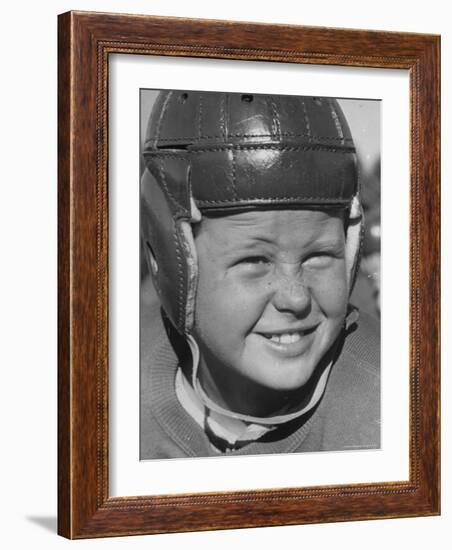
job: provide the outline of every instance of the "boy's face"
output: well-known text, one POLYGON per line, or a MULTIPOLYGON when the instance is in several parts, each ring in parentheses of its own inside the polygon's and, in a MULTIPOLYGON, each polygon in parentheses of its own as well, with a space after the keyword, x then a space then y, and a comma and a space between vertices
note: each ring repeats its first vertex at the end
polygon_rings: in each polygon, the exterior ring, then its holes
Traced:
POLYGON ((345 234, 342 214, 313 210, 274 210, 270 211, 252 211, 216 218, 203 218, 195 237, 199 269, 194 336, 198 343, 207 369, 220 374, 220 379, 234 389, 234 383, 242 380, 254 382, 266 389, 286 391, 299 389, 309 380, 320 360, 329 349, 340 332, 345 317, 348 295, 345 260, 345 234))

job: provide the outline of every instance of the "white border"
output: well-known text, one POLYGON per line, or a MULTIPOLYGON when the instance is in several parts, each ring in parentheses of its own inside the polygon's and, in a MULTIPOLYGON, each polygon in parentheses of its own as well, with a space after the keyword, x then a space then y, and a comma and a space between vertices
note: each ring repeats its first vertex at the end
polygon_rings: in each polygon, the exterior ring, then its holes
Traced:
POLYGON ((409 442, 409 332, 409 84, 407 71, 313 66, 289 64, 126 55, 110 55, 110 95, 109 100, 110 134, 109 168, 110 236, 110 495, 115 496, 274 488, 331 484, 408 480, 409 442), (205 458, 139 462, 139 212, 139 88, 187 89, 382 99, 382 386, 382 449, 378 451, 357 451, 242 457, 205 458))

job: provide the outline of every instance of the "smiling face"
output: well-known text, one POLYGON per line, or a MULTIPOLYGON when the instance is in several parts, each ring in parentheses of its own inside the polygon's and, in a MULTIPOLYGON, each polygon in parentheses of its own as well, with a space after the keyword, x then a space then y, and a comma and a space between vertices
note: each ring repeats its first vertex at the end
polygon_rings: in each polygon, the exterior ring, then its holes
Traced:
POLYGON ((345 234, 342 214, 315 210, 271 210, 265 211, 252 211, 216 218, 203 218, 195 237, 199 269, 194 336, 201 350, 200 377, 209 397, 239 412, 264 411, 265 405, 260 399, 262 395, 285 393, 300 389, 309 381, 316 367, 337 338, 344 321, 348 296, 345 260, 345 234))

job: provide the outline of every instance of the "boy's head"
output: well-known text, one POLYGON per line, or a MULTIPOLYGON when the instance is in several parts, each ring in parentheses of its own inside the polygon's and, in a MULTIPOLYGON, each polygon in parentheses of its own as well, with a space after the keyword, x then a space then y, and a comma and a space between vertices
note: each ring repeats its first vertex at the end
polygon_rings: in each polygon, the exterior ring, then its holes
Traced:
POLYGON ((207 364, 220 384, 233 387, 242 379, 275 390, 294 390, 304 385, 337 337, 342 327, 358 261, 362 222, 359 204, 355 150, 349 129, 338 103, 333 99, 323 98, 194 92, 161 92, 150 119, 144 151, 147 169, 142 180, 143 215, 142 226, 156 288, 167 316, 180 333, 194 337, 207 364))

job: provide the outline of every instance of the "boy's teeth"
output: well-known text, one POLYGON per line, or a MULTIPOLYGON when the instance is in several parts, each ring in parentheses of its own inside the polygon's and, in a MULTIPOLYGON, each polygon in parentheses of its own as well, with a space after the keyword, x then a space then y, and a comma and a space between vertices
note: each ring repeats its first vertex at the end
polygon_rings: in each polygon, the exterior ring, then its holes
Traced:
POLYGON ((279 335, 272 335, 270 339, 272 341, 276 343, 284 344, 288 344, 293 343, 298 341, 301 337, 300 333, 296 332, 298 333, 287 333, 279 335))

